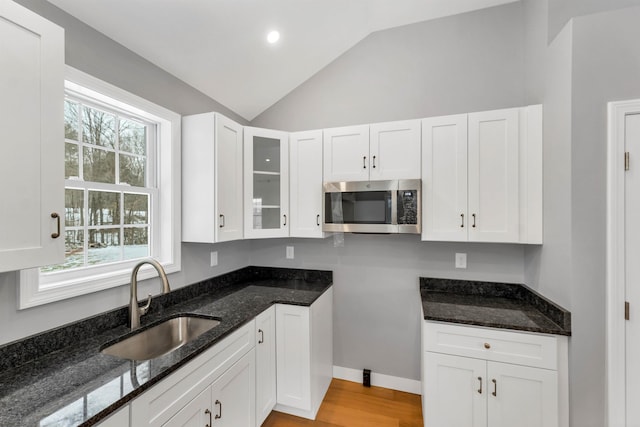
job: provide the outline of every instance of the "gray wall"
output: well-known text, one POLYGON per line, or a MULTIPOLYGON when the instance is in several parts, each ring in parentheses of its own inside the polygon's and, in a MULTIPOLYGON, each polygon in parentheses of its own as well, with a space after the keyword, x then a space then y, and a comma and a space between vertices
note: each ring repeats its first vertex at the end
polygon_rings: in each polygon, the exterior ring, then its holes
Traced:
MULTIPOLYGON (((640 39, 640 6, 578 18, 574 19, 573 34, 572 168, 572 224, 573 284, 571 297, 575 324, 571 360, 575 392, 571 402, 598 412, 604 409, 603 389, 605 384, 604 365, 605 361, 606 313, 605 267, 606 251, 606 177, 607 102, 640 98, 640 52, 636 41, 640 39)), ((587 413, 575 413, 575 426, 598 426, 603 424, 589 418, 587 413)))
POLYGON ((543 0, 549 2, 549 21, 548 32, 549 40, 553 39, 570 19, 574 17, 587 15, 614 9, 640 5, 640 0, 543 0))
POLYGON ((373 33, 252 121, 252 125, 295 131, 337 126, 434 116, 523 105, 524 99, 523 70, 524 66, 522 6, 519 2, 507 5, 373 33))
POLYGON ((374 372, 416 380, 420 379, 420 308, 418 278, 422 276, 523 283, 523 247, 519 245, 499 245, 427 242, 421 242, 419 236, 407 235, 348 235, 344 236, 344 246, 335 247, 334 236, 323 240, 305 239, 273 239, 252 241, 251 264, 290 267, 328 269, 334 271, 334 365, 357 369, 369 368, 374 372), (454 269, 455 252, 466 252, 468 257, 468 269, 454 269), (294 246, 295 260, 285 260, 285 248, 288 244, 294 246))

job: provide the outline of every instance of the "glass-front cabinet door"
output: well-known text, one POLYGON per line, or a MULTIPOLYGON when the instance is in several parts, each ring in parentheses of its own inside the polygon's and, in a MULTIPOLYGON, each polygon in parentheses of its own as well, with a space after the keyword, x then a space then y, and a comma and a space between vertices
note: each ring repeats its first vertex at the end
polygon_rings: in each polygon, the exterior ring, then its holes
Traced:
POLYGON ((244 181, 245 207, 244 219, 245 223, 245 238, 256 238, 287 237, 289 233, 288 155, 288 133, 284 132, 258 128, 246 127, 244 133, 244 165, 245 177, 244 181))

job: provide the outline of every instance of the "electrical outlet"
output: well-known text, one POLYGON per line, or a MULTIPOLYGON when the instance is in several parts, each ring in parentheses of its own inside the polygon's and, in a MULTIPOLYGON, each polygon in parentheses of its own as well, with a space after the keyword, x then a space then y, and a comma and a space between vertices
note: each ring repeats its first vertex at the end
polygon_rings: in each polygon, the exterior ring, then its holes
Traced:
POLYGON ((294 247, 292 246, 286 246, 286 258, 289 259, 294 259, 294 247))
POLYGON ((455 256, 455 268, 464 269, 468 268, 467 267, 467 254, 465 253, 456 253, 455 256))
POLYGON ((210 254, 210 261, 211 267, 217 266, 218 264, 218 252, 216 251, 212 251, 210 254))

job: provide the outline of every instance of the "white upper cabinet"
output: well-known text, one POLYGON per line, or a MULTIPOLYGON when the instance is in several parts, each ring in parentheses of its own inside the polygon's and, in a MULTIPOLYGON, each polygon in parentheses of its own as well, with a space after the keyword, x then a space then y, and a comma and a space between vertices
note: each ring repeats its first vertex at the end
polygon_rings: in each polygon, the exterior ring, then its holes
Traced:
POLYGON ((216 235, 216 241, 220 242, 239 239, 243 239, 243 199, 242 195, 243 183, 243 172, 242 167, 243 161, 242 126, 221 115, 216 114, 216 136, 217 162, 216 167, 217 173, 215 189, 217 196, 216 235))
POLYGON ((422 125, 423 150, 422 154, 423 204, 423 240, 499 242, 512 243, 542 243, 542 114, 541 105, 526 107, 424 119, 422 125))
POLYGON ((369 179, 369 125, 356 126, 327 129, 324 130, 324 182, 351 181, 365 181, 369 179))
POLYGON ((425 119, 422 124, 423 202, 423 221, 422 236, 423 240, 462 241, 467 241, 468 216, 467 211, 467 114, 447 116, 425 119))
POLYGON ((371 180, 416 179, 420 179, 421 171, 420 153, 421 153, 420 135, 421 127, 420 120, 410 120, 393 122, 370 124, 370 162, 369 175, 371 180))
POLYGON ((64 33, 63 29, 12 1, 1 0, 0 6, 0 116, 2 121, 0 127, 0 176, 2 199, 0 210, 0 272, 40 266, 62 262, 64 258, 64 126, 63 118, 64 90, 64 33))
POLYGON ((210 243, 241 239, 243 235, 242 205, 243 177, 242 167, 243 161, 242 126, 217 113, 206 113, 183 117, 182 124, 182 212, 182 241, 210 243))
POLYGON ((518 108, 468 114, 468 188, 468 207, 470 216, 469 241, 497 242, 519 242, 519 140, 519 110, 518 108))
POLYGON ((420 179, 420 120, 411 120, 376 124, 327 129, 324 130, 324 182, 406 179, 420 179))
POLYGON ((289 162, 288 133, 279 131, 249 127, 244 127, 244 195, 245 199, 244 208, 244 238, 256 238, 287 237, 289 233, 289 162))
POLYGON ((290 237, 321 238, 325 236, 322 231, 323 163, 323 149, 322 130, 299 132, 290 134, 290 200, 291 224, 290 237))

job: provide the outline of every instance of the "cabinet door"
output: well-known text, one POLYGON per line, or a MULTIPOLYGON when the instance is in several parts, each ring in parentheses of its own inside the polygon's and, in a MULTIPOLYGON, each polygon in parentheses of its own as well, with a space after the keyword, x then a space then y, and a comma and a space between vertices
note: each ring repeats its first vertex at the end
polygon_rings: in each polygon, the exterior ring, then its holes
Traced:
POLYGON ((264 421, 276 404, 276 348, 275 305, 274 305, 256 317, 256 401, 256 426, 260 426, 264 421))
MULTIPOLYGON (((423 390, 424 423, 425 427, 487 427, 487 412, 486 397, 487 393, 486 374, 486 362, 482 360, 448 355, 437 353, 425 352, 423 390)), ((521 424, 515 423, 512 427, 521 424)))
POLYGON ((459 241, 464 241, 468 240, 469 218, 467 211, 467 114, 425 119, 422 123, 422 164, 423 218, 422 240, 459 241))
POLYGON ((252 349, 214 382, 211 388, 212 392, 212 404, 213 427, 254 427, 256 422, 255 379, 255 349, 252 349))
POLYGON ((323 172, 322 149, 322 131, 299 132, 290 134, 290 202, 291 222, 290 237, 297 237, 320 238, 324 237, 322 230, 322 192, 323 172))
POLYGON ((221 115, 216 114, 216 186, 217 203, 216 222, 217 242, 243 239, 243 173, 242 169, 243 157, 242 126, 221 115))
POLYGON ((244 187, 245 201, 244 205, 245 213, 245 225, 244 230, 246 238, 258 238, 285 237, 289 235, 288 191, 289 187, 288 164, 288 133, 279 131, 246 127, 244 131, 244 166, 245 174, 244 187))
POLYGON ((40 266, 62 262, 64 258, 64 125, 63 119, 64 89, 64 33, 63 29, 12 1, 1 1, 0 6, 0 64, 2 75, 0 82, 0 181, 2 197, 0 209, 0 272, 40 266))
POLYGON ((468 114, 468 131, 469 135, 468 146, 468 203, 471 225, 469 232, 469 240, 491 242, 519 242, 519 200, 518 196, 519 182, 519 115, 518 108, 468 114))
POLYGON ((488 424, 492 427, 558 427, 558 388, 557 371, 493 362, 488 362, 487 376, 489 380, 488 409, 488 424))
POLYGON ((276 336, 277 368, 277 403, 307 411, 311 410, 310 379, 311 375, 310 370, 310 338, 309 307, 304 307, 280 304, 276 306, 276 336))
POLYGON ((211 412, 211 388, 207 388, 195 398, 188 403, 168 421, 162 427, 202 427, 206 425, 210 425, 212 415, 211 412))
POLYGON ((420 120, 409 120, 396 122, 378 123, 370 125, 370 180, 416 179, 420 179, 421 172, 420 145, 421 137, 420 133, 421 125, 420 120))
POLYGON ((124 406, 126 407, 122 408, 115 413, 111 415, 105 420, 99 423, 99 427, 127 427, 130 425, 129 414, 129 406, 124 406))
POLYGON ((324 138, 323 148, 324 152, 324 182, 350 181, 364 181, 369 180, 369 126, 367 125, 327 129, 323 130, 324 138))

